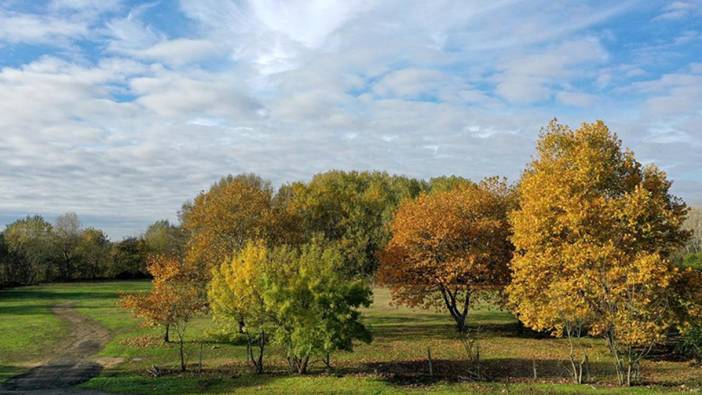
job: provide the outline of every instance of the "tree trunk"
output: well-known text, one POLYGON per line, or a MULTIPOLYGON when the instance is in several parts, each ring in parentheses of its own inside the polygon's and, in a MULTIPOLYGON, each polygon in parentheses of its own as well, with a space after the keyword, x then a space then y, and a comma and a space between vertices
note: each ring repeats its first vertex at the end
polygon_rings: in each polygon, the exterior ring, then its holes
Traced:
POLYGON ((164 343, 169 343, 170 341, 169 334, 170 326, 171 325, 167 324, 165 326, 165 331, 163 341, 164 339, 164 343))
POLYGON ((265 345, 265 331, 261 331, 258 338, 256 340, 258 351, 258 355, 254 357, 253 347, 254 349, 254 338, 249 334, 247 334, 247 355, 250 362, 254 368, 256 374, 260 374, 264 372, 263 362, 263 358, 265 345))
POLYGON ((457 300, 458 292, 452 293, 449 288, 440 285, 439 289, 446 306, 455 322, 456 326, 457 332, 462 333, 466 332, 466 321, 468 314, 470 302, 470 291, 466 290, 466 296, 462 306, 459 307, 459 301, 457 300))
POLYGON ((180 357, 181 371, 184 372, 186 371, 185 357, 184 352, 184 340, 182 334, 179 333, 179 347, 180 357))
POLYGON ((303 358, 300 359, 298 366, 298 374, 302 375, 307 373, 307 369, 309 360, 309 355, 308 355, 303 358))
POLYGON ((328 351, 326 351, 323 360, 325 366, 325 370, 329 373, 332 369, 331 362, 331 353, 328 351))

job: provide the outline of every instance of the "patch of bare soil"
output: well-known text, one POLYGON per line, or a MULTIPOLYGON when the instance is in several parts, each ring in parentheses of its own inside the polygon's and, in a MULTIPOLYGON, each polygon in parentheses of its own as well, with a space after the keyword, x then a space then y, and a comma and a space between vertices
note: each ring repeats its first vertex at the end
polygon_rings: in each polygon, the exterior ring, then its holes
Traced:
POLYGON ((69 336, 56 346, 53 357, 44 364, 35 367, 23 374, 11 378, 0 386, 0 394, 98 394, 98 392, 80 390, 71 388, 98 375, 103 368, 103 360, 93 359, 94 355, 98 353, 110 338, 108 330, 103 327, 96 321, 80 314, 72 305, 63 305, 55 306, 52 310, 57 317, 67 322, 69 326, 69 336))

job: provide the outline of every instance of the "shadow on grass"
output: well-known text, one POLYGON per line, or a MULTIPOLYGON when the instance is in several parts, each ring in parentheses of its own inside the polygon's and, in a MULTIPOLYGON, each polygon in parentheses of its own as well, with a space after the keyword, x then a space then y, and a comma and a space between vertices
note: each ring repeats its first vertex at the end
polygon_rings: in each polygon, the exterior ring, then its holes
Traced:
POLYGON ((0 386, 0 390, 19 391, 30 391, 69 388, 88 381, 92 378, 98 376, 102 370, 102 366, 94 362, 82 361, 58 361, 39 366, 19 375, 14 376, 8 379, 0 386))
POLYGON ((162 369, 157 377, 149 375, 144 372, 138 373, 115 370, 105 372, 100 376, 83 385, 84 388, 121 393, 143 393, 147 388, 149 393, 170 394, 195 393, 205 392, 210 393, 231 393, 236 390, 251 387, 263 387, 279 379, 291 377, 287 372, 279 371, 270 371, 263 374, 252 374, 244 366, 224 366, 219 368, 207 368, 200 371, 192 367, 187 372, 182 372, 178 369, 162 369))
MULTIPOLYGON (((0 316, 5 315, 36 315, 51 314, 51 309, 58 306, 55 304, 26 304, 28 305, 10 306, 4 306, 0 307, 0 316)), ((80 309, 103 308, 106 306, 102 305, 80 305, 79 307, 80 309)))
MULTIPOLYGON (((418 318, 412 317, 411 324, 408 325, 408 318, 404 317, 394 317, 382 318, 368 321, 371 327, 373 333, 376 338, 395 338, 402 339, 406 338, 417 339, 457 339, 458 335, 454 324, 450 322, 438 323, 436 319, 429 319, 421 317, 418 318)), ((484 323, 478 322, 468 324, 469 329, 480 333, 480 337, 490 337, 494 336, 507 337, 514 337, 534 339, 549 338, 550 336, 546 333, 533 331, 525 328, 517 322, 492 322, 484 323)))
MULTIPOLYGON (((567 380, 569 362, 565 360, 531 360, 515 358, 505 358, 501 359, 485 359, 478 364, 464 360, 432 360, 433 375, 429 378, 428 361, 424 360, 381 362, 366 363, 358 369, 350 369, 348 373, 373 373, 377 374, 387 381, 397 385, 408 385, 422 383, 430 383, 436 381, 471 381, 478 372, 488 381, 501 382, 516 380, 521 381, 534 378, 534 368, 538 380, 559 381, 567 380)), ((598 362, 590 362, 590 372, 592 376, 612 375, 612 368, 609 364, 598 362)))
POLYGON ((58 290, 54 292, 43 290, 21 289, 8 290, 0 291, 0 300, 4 302, 20 302, 28 300, 50 300, 63 299, 78 300, 109 299, 116 299, 117 295, 115 291, 107 291, 101 292, 97 291, 79 292, 62 292, 58 290))

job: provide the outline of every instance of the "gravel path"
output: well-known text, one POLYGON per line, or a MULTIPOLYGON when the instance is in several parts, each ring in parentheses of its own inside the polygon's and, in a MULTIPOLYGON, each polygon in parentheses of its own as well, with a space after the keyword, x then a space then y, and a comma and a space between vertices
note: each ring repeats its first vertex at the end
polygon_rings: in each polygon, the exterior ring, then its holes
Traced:
POLYGON ((109 332, 96 321, 80 314, 75 308, 67 304, 52 307, 52 312, 59 318, 67 322, 69 326, 69 336, 60 343, 51 354, 57 355, 46 363, 35 367, 23 374, 11 378, 0 386, 0 394, 100 394, 100 392, 73 389, 72 387, 87 381, 101 373, 103 366, 91 358, 100 351, 110 338, 109 332))

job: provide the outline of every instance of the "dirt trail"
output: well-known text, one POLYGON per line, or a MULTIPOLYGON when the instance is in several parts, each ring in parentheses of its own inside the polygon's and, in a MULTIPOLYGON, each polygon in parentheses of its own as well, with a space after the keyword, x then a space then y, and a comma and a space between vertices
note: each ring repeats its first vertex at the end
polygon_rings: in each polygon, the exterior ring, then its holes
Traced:
POLYGON ((69 326, 69 335, 50 352, 46 354, 56 355, 46 363, 33 368, 25 373, 11 378, 0 386, 0 394, 98 394, 98 392, 80 390, 71 388, 98 375, 104 367, 92 358, 106 344, 110 337, 109 332, 96 321, 80 314, 75 308, 68 304, 52 307, 52 311, 58 318, 67 322, 69 326))

